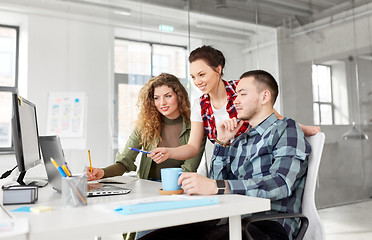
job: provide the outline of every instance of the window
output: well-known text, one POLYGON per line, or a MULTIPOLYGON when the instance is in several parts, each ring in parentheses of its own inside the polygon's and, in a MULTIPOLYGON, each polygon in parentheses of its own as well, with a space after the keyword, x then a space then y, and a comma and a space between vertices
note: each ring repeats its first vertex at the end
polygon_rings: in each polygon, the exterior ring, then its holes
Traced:
POLYGON ((138 93, 141 88, 152 76, 156 76, 163 72, 170 73, 178 77, 182 83, 186 86, 186 71, 187 67, 186 60, 186 47, 153 43, 133 41, 124 39, 115 39, 114 53, 115 57, 115 117, 115 131, 117 134, 117 142, 115 151, 122 150, 125 143, 132 131, 138 114, 136 105, 137 101, 138 93))
POLYGON ((345 68, 344 62, 338 61, 334 61, 326 65, 312 65, 312 70, 313 103, 314 124, 319 125, 332 125, 349 124, 348 102, 347 95, 347 86, 345 68))
POLYGON ((12 150, 11 122, 12 106, 12 93, 16 93, 18 85, 17 77, 18 61, 18 42, 19 28, 14 26, 0 25, 0 152, 8 152, 12 150))

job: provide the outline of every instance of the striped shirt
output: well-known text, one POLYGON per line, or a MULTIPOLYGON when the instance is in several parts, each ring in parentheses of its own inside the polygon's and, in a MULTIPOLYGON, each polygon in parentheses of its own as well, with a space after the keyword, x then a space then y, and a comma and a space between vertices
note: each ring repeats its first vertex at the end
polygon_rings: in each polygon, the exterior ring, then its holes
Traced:
MULTIPOLYGON (((230 147, 223 148, 222 146, 216 143, 212 159, 210 175, 212 179, 224 179, 228 181, 231 193, 266 198, 271 199, 271 210, 267 214, 280 212, 289 213, 300 213, 302 210, 301 206, 306 177, 308 163, 307 159, 311 151, 311 147, 304 137, 304 133, 294 120, 287 118, 280 120, 277 119, 273 113, 255 128, 250 128, 249 131, 235 138, 230 147)), ((298 234, 299 223, 298 219, 287 219, 283 220, 278 220, 283 226, 291 239, 298 234)))

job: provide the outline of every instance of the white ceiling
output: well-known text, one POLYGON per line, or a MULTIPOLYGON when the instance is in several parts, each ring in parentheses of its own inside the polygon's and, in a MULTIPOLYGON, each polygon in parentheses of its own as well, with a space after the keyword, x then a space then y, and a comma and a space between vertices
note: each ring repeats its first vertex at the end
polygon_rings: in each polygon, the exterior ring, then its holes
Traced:
MULTIPOLYGON (((327 17, 371 2, 372 0, 140 0, 130 0, 133 2, 139 2, 170 7, 177 9, 185 9, 190 8, 191 12, 199 13, 228 18, 245 22, 254 23, 258 22, 261 25, 276 27, 283 25, 283 21, 290 21, 296 26, 301 25, 327 17)), ((119 1, 110 1, 113 2, 121 2, 119 1)))
POLYGON ((40 9, 79 14, 107 19, 114 25, 132 28, 141 28, 150 31, 157 31, 160 24, 173 26, 176 34, 185 34, 189 32, 195 36, 199 34, 209 34, 210 36, 227 37, 237 42, 255 42, 254 36, 259 34, 260 40, 264 40, 266 34, 270 40, 276 27, 284 25, 294 27, 306 24, 359 6, 372 2, 372 0, 0 0, 0 9, 11 5, 15 11, 22 11, 16 6, 21 4, 23 9, 31 8, 35 14, 40 9), (128 15, 122 15, 117 12, 128 12, 128 15))

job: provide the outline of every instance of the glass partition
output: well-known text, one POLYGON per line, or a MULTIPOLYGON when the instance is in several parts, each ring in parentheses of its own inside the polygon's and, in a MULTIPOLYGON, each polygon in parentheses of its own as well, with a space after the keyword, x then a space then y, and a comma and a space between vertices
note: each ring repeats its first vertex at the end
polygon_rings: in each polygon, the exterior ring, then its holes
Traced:
POLYGON ((97 156, 103 167, 113 162, 115 153, 122 150, 124 144, 135 125, 137 94, 140 88, 153 76, 163 72, 169 72, 179 77, 189 91, 191 104, 201 93, 190 79, 187 58, 191 50, 204 45, 210 45, 222 51, 226 59, 223 79, 227 80, 238 79, 241 74, 252 69, 268 70, 278 81, 281 90, 275 107, 278 112, 305 125, 319 125, 327 136, 319 174, 319 182, 316 194, 318 208, 358 201, 372 196, 372 156, 371 152, 372 122, 372 34, 372 4, 365 1, 344 1, 342 6, 334 6, 326 1, 284 1, 252 0, 248 1, 228 0, 224 1, 174 0, 167 1, 141 0, 31 1, 23 0, 17 1, 3 0, 4 7, 0 6, 0 25, 9 20, 11 14, 27 15, 29 22, 21 28, 23 36, 28 36, 28 70, 21 73, 28 76, 29 84, 20 84, 29 91, 29 97, 39 104, 41 133, 45 132, 47 109, 45 105, 49 92, 64 91, 88 93, 88 113, 86 125, 85 144, 75 151, 66 152, 72 157, 86 157, 85 148, 97 146, 97 156), (46 89, 42 94, 39 89, 46 89), (92 118, 98 123, 91 123, 92 118))
POLYGON ((283 108, 284 114, 292 117, 304 124, 319 124, 322 130, 326 135, 326 141, 319 173, 319 182, 316 194, 317 206, 322 207, 332 206, 366 199, 370 197, 372 184, 370 180, 371 170, 371 143, 368 137, 371 133, 371 127, 369 119, 372 112, 369 106, 371 89, 370 72, 372 62, 369 57, 371 53, 371 4, 356 6, 344 12, 327 16, 323 19, 317 20, 310 19, 309 23, 299 27, 295 20, 282 25, 278 28, 279 44, 279 67, 281 75, 283 108))

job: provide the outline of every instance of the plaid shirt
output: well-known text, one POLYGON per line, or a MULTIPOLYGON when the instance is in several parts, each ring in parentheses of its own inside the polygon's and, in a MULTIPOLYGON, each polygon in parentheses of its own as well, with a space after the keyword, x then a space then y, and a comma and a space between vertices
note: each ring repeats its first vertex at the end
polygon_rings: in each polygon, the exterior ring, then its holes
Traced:
MULTIPOLYGON (((201 113, 202 118, 205 131, 206 134, 212 143, 214 143, 217 136, 217 130, 213 111, 209 95, 205 94, 200 97, 201 113)), ((237 95, 235 91, 237 85, 239 81, 238 80, 228 81, 221 80, 224 83, 227 95, 227 104, 226 109, 228 113, 230 118, 237 117, 237 112, 235 106, 233 103, 237 95)), ((248 123, 244 123, 243 125, 236 135, 237 136, 247 131, 248 127, 248 123)))
MULTIPOLYGON (((271 211, 266 212, 267 214, 280 212, 295 213, 300 213, 302 210, 301 206, 306 177, 308 163, 307 158, 311 151, 311 147, 305 139, 304 134, 301 129, 294 120, 286 118, 278 120, 273 113, 270 116, 254 128, 234 139, 230 147, 223 148, 222 146, 216 143, 212 159, 210 175, 212 179, 227 179, 232 193, 271 199, 271 211)), ((291 239, 297 235, 299 224, 297 219, 278 220, 284 227, 291 239)))

